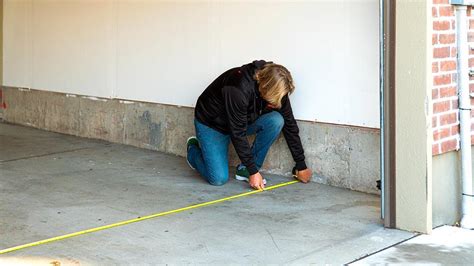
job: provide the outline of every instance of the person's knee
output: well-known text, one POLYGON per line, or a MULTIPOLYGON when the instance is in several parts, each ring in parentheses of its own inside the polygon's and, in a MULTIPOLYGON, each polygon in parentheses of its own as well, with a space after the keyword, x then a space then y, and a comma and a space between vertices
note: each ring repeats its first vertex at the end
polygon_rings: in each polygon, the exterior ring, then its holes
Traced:
POLYGON ((208 183, 214 186, 221 186, 227 183, 228 179, 211 179, 207 182, 210 182, 208 183))
POLYGON ((278 112, 274 111, 270 114, 269 121, 269 125, 270 123, 271 127, 279 131, 283 128, 284 124, 284 119, 282 115, 278 112))
POLYGON ((227 183, 228 181, 228 173, 221 172, 219 173, 211 173, 209 178, 208 181, 211 185, 216 186, 221 186, 227 183))

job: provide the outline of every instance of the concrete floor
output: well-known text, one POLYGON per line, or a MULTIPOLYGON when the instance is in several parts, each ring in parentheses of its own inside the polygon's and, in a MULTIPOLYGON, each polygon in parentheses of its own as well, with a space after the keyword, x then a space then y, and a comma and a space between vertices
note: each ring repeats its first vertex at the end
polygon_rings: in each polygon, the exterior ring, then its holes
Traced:
MULTIPOLYGON (((413 233, 383 229, 380 218, 379 197, 313 183, 305 185, 301 183, 201 208, 157 218, 0 255, 0 263, 27 262, 73 264, 137 264, 160 263, 326 263, 342 264, 372 253, 411 237, 413 233)), ((221 187, 210 186, 186 165, 185 159, 153 151, 37 130, 29 128, 0 123, 0 250, 11 247, 69 233, 222 198, 250 191, 248 184, 234 180, 221 187)), ((266 175, 270 185, 292 180, 287 177, 266 175)))

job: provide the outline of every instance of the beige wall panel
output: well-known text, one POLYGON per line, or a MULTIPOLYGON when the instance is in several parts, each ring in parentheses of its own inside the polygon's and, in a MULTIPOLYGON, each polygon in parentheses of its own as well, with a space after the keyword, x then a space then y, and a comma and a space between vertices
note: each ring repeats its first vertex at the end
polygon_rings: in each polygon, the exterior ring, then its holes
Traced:
POLYGON ((104 97, 110 97, 115 84, 115 45, 114 36, 115 32, 113 0, 77 0, 73 1, 33 0, 33 8, 32 33, 33 39, 33 88, 104 97))
POLYGON ((3 62, 3 85, 9 86, 24 87, 30 88, 32 84, 32 33, 31 29, 32 9, 32 0, 4 0, 4 14, 3 21, 4 25, 3 30, 3 49, 4 53, 3 62))
POLYGON ((432 172, 431 139, 431 106, 430 102, 432 81, 431 76, 431 58, 432 54, 431 39, 431 2, 422 0, 399 0, 396 4, 396 64, 395 68, 396 78, 396 174, 396 226, 402 229, 421 232, 430 232, 432 228, 432 191, 431 176, 432 172))

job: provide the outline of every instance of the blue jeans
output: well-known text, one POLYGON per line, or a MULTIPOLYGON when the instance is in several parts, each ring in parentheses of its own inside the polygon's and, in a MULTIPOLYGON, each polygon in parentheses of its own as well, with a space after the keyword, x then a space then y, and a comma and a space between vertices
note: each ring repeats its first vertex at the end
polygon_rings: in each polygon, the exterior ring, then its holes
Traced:
MULTIPOLYGON (((200 148, 196 146, 191 146, 188 151, 188 159, 190 163, 210 184, 218 186, 226 183, 229 177, 228 164, 228 149, 230 141, 230 135, 223 134, 195 120, 195 127, 197 138, 200 144, 200 148)), ((270 147, 278 137, 284 124, 284 119, 280 113, 275 111, 265 114, 260 117, 252 124, 247 126, 247 135, 257 134, 251 148, 257 168, 260 169, 263 164, 267 153, 270 147)))

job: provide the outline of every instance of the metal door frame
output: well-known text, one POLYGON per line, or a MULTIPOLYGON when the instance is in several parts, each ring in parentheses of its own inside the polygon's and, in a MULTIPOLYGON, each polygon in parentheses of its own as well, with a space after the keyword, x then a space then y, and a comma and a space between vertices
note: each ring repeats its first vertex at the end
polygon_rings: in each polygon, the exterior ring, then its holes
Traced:
POLYGON ((380 155, 381 189, 381 216, 384 221, 384 226, 390 228, 396 228, 396 159, 396 145, 395 130, 396 126, 395 111, 395 52, 396 30, 395 24, 396 14, 396 0, 379 0, 379 9, 380 59, 380 126, 381 130, 380 135, 380 155))

